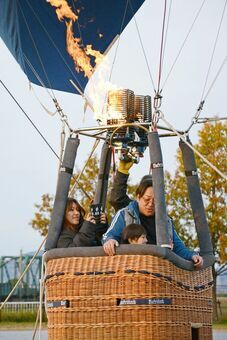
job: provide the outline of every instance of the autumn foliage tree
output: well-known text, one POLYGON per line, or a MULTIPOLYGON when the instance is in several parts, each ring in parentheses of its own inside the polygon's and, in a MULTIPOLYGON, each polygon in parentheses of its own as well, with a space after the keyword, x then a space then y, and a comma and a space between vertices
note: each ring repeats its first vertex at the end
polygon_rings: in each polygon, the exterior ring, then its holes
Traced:
MULTIPOLYGON (((196 159, 205 209, 215 256, 218 266, 213 266, 213 274, 215 283, 214 288, 216 293, 216 280, 217 276, 227 269, 227 228, 226 199, 227 185, 226 180, 222 177, 211 167, 204 162, 200 157, 196 156, 196 159)), ((182 158, 180 151, 177 154, 177 160, 178 168, 172 177, 170 173, 166 172, 166 182, 167 202, 170 214, 174 221, 175 227, 180 236, 188 247, 196 248, 198 244, 188 196, 182 158)), ((215 122, 217 123, 206 123, 198 134, 199 138, 198 143, 194 146, 208 161, 219 169, 222 173, 226 173, 226 162, 227 154, 226 150, 227 140, 227 123, 215 122)))
POLYGON ((53 202, 54 198, 53 195, 51 195, 47 193, 42 195, 40 204, 35 204, 35 213, 34 217, 31 221, 30 223, 34 229, 39 231, 42 237, 43 236, 47 235, 49 223, 50 223, 50 217, 53 207, 53 202))

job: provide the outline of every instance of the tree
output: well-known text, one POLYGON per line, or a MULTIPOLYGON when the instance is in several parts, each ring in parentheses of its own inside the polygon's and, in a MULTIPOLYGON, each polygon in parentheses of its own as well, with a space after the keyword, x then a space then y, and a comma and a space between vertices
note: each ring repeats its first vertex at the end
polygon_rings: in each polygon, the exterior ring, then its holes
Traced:
MULTIPOLYGON (((216 282, 217 276, 227 269, 227 238, 226 209, 226 196, 227 188, 226 181, 214 170, 209 166, 200 158, 196 154, 196 159, 205 209, 206 213, 212 242, 217 264, 213 267, 214 287, 214 298, 216 302, 216 282)), ((170 214, 173 218, 176 229, 187 246, 194 248, 198 246, 187 190, 182 158, 178 150, 177 157, 178 168, 173 176, 167 172, 166 175, 167 203, 170 214)), ((223 173, 226 171, 226 158, 227 124, 217 122, 215 123, 206 123, 199 132, 199 139, 195 147, 208 161, 214 165, 223 173)))
MULTIPOLYGON (((71 196, 75 197, 80 203, 83 207, 87 208, 91 204, 91 200, 94 196, 96 180, 97 175, 98 171, 98 162, 97 155, 89 159, 86 167, 83 173, 77 168, 75 173, 71 179, 70 188, 69 192, 72 190, 71 196), (78 184, 74 183, 78 180, 78 184)), ((47 234, 48 228, 50 223, 51 213, 53 209, 54 195, 48 194, 49 193, 42 195, 41 202, 40 204, 35 204, 36 211, 34 217, 30 223, 34 229, 38 230, 41 235, 44 236, 47 234)))
POLYGON ((34 217, 30 223, 34 229, 39 231, 41 235, 41 236, 45 236, 47 233, 50 220, 50 216, 53 208, 53 202, 54 198, 53 195, 47 194, 43 194, 41 198, 41 204, 35 204, 36 211, 34 217))
MULTIPOLYGON (((93 156, 93 157, 89 159, 83 173, 77 168, 75 173, 72 177, 69 192, 74 188, 70 195, 76 198, 85 209, 88 214, 88 210, 94 196, 96 186, 99 167, 99 161, 97 156, 93 156)), ((53 209, 54 196, 49 194, 44 194, 41 198, 41 204, 35 204, 36 211, 34 217, 30 223, 35 230, 36 230, 43 236, 47 235, 48 228, 50 221, 51 213, 53 209)), ((109 222, 114 213, 114 210, 109 203, 108 194, 107 197, 107 202, 106 209, 109 222)), ((135 192, 136 185, 128 185, 128 192, 132 197, 135 192)), ((114 175, 112 170, 110 173, 108 193, 110 192, 112 185, 114 175)))

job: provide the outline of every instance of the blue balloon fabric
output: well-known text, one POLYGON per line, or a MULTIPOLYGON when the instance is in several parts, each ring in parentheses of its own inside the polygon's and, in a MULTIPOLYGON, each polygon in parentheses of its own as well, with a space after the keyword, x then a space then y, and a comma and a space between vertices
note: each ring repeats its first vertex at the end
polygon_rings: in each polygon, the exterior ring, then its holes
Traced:
MULTIPOLYGON (((53 5, 55 0, 0 0, 0 36, 31 82, 49 88, 79 94, 84 92, 84 89, 89 79, 82 70, 75 66, 73 59, 67 51, 66 40, 67 26, 71 21, 67 15, 60 20, 57 18, 57 7, 53 5), (77 89, 71 84, 70 79, 75 83, 77 89)), ((69 0, 65 1, 58 1, 58 3, 66 3, 71 11, 77 19, 72 22, 73 32, 73 38, 78 40, 78 47, 82 53, 87 45, 92 45, 93 49, 103 54, 109 47, 115 39, 124 29, 145 0, 69 0)), ((88 56, 93 71, 95 66, 95 56, 88 56)), ((58 10, 62 8, 59 4, 58 10)))

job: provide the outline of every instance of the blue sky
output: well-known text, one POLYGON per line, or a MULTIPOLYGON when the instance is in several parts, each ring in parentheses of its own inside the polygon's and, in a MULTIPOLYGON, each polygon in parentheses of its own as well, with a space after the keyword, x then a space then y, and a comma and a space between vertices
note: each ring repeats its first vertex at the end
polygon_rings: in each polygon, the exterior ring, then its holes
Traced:
MULTIPOLYGON (((37 249, 42 240, 38 233, 32 229, 29 223, 34 214, 34 204, 40 202, 43 193, 55 194, 58 165, 58 160, 45 144, 2 86, 0 84, 1 150, 1 167, 0 171, 1 189, 0 204, 1 208, 0 241, 0 255, 18 255, 21 248, 24 253, 37 249)), ((163 90, 163 100, 161 109, 166 119, 178 129, 186 129, 190 124, 192 118, 200 102, 219 24, 225 0, 215 1, 207 0, 199 17, 163 90)), ((58 115, 52 117, 45 112, 29 87, 28 80, 0 39, 0 78, 10 90, 58 154, 60 150, 60 135, 62 126, 58 115)), ((130 88, 138 94, 153 94, 153 89, 139 41, 135 22, 132 21, 122 35, 113 72, 112 82, 123 88, 130 88)), ((175 59, 202 2, 197 0, 186 1, 174 0, 172 6, 163 69, 163 80, 165 79, 175 59)), ((147 0, 137 15, 136 19, 154 81, 157 83, 158 65, 160 46, 160 36, 164 1, 147 0)), ((77 127, 96 125, 92 112, 87 111, 84 119, 84 101, 80 96, 56 92, 56 96, 61 106, 68 116, 71 127, 77 127)), ((227 66, 225 65, 206 101, 201 117, 226 116, 226 92, 227 66)), ((226 46, 227 18, 225 13, 210 72, 206 93, 227 53, 226 46)), ((177 137, 170 139, 162 139, 163 155, 165 169, 173 172, 176 166, 175 157, 178 141, 177 137)), ((94 141, 82 136, 76 164, 81 169, 94 141)), ((149 168, 149 156, 147 150, 145 156, 138 165, 134 166, 131 175, 132 180, 137 181, 149 168)), ((37 95, 42 102, 51 111, 55 111, 52 103, 44 90, 34 86, 37 95)), ((191 139, 195 144, 197 137, 197 130, 202 126, 195 126, 191 133, 191 139)), ((109 60, 113 59, 114 46, 109 60)))

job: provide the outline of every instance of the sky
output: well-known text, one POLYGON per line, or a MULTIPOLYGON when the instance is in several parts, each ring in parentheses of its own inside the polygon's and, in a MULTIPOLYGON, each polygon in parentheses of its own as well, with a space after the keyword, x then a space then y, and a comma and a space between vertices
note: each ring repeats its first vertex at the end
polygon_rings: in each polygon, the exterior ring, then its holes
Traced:
MULTIPOLYGON (((33 230, 30 223, 34 215, 35 209, 34 205, 41 202, 41 196, 45 193, 55 194, 58 168, 58 159, 41 138, 1 84, 0 85, 0 103, 1 131, 0 135, 1 155, 1 165, 0 170, 1 186, 0 205, 1 209, 0 236, 0 256, 12 256, 36 250, 42 242, 42 238, 37 231, 33 230)), ((209 67, 210 71, 204 94, 206 94, 227 54, 226 40, 227 22, 227 13, 225 13, 216 46, 214 51, 215 42, 225 2, 224 0, 215 1, 206 0, 202 10, 162 91, 163 98, 161 109, 165 118, 177 129, 184 130, 189 126, 201 100, 207 74, 209 67), (210 66, 212 54, 213 58, 210 66)), ((58 155, 60 151, 60 137, 62 125, 59 115, 51 116, 42 108, 39 101, 54 113, 54 107, 45 90, 37 86, 33 86, 36 96, 29 88, 29 83, 26 77, 0 38, 0 79, 8 88, 40 131, 45 137, 58 155)), ((134 20, 132 20, 121 36, 111 81, 119 87, 132 89, 136 94, 153 95, 153 89, 134 20)), ((172 4, 162 72, 162 85, 167 76, 203 1, 193 0, 189 1, 175 0, 172 4)), ((136 15, 136 21, 154 82, 157 83, 160 47, 160 40, 164 1, 152 0, 147 0, 136 15)), ((77 128, 97 125, 92 112, 88 110, 84 113, 84 101, 81 96, 55 91, 56 96, 72 127, 77 128)), ((224 65, 219 76, 207 97, 201 117, 226 116, 226 92, 227 66, 224 65)), ((176 166, 176 161, 175 157, 178 146, 178 137, 161 139, 161 144, 163 153, 164 169, 174 173, 176 166)), ((75 165, 81 170, 94 142, 86 137, 81 137, 75 165)), ((147 149, 144 156, 138 165, 134 165, 130 177, 135 182, 149 170, 149 153, 147 149)), ((197 132, 201 125, 197 125, 192 128, 190 136, 193 143, 197 143, 197 132)), ((113 60, 116 43, 110 52, 109 61, 113 60)))

